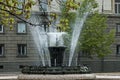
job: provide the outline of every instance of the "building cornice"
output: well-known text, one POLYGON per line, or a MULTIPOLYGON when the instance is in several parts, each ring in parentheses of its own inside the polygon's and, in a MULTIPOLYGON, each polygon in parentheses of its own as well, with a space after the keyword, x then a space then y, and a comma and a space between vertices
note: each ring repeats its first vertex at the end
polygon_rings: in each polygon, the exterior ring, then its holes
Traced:
POLYGON ((120 18, 120 14, 106 14, 108 18, 120 18))

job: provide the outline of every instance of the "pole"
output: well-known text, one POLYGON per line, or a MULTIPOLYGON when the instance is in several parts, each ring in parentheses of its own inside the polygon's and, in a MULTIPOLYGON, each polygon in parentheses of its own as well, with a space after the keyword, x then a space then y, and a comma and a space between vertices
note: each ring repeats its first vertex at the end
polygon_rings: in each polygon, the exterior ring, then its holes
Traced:
POLYGON ((102 14, 104 10, 104 0, 102 0, 102 14))

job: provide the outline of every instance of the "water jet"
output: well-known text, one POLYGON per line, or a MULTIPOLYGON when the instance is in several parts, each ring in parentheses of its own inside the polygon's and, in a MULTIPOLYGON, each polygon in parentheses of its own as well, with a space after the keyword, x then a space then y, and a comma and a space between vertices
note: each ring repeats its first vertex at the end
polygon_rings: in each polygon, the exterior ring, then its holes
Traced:
MULTIPOLYGON (((75 51, 75 50, 79 36, 81 32, 83 25, 89 13, 88 11, 83 12, 80 17, 79 10, 79 9, 75 12, 77 13, 77 17, 74 24, 73 25, 72 37, 70 45, 69 45, 70 47, 64 45, 64 41, 63 36, 67 34, 66 32, 58 32, 57 27, 53 25, 52 25, 49 27, 47 27, 47 23, 44 24, 39 26, 33 27, 30 26, 30 30, 38 50, 39 54, 40 57, 42 62, 42 66, 27 66, 21 71, 24 73, 31 73, 39 74, 37 73, 44 74, 48 74, 48 73, 52 74, 56 73, 57 74, 63 74, 61 73, 70 74, 86 73, 90 72, 90 71, 87 66, 77 66, 71 65, 72 63, 73 58, 75 51), (67 63, 66 62, 67 66, 63 65, 63 61, 65 50, 66 48, 70 48, 70 51, 66 53, 68 53, 69 59, 67 63)), ((39 24, 41 20, 41 17, 38 15, 32 15, 30 21, 34 23, 39 24)), ((88 9, 89 5, 85 7, 86 9, 87 7, 88 9)), ((55 23, 56 25, 57 21, 53 23, 54 25, 55 23)))

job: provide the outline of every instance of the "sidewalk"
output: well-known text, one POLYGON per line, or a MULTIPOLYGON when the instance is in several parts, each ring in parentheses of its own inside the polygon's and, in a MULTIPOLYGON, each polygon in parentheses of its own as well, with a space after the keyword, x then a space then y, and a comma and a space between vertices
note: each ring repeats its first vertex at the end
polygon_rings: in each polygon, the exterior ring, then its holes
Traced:
POLYGON ((63 74, 59 75, 49 75, 45 74, 47 75, 39 74, 23 74, 16 72, 13 73, 9 72, 7 73, 0 73, 0 80, 20 80, 18 79, 23 80, 30 80, 28 79, 33 80, 42 80, 40 79, 47 80, 77 80, 75 79, 80 80, 78 79, 82 80, 80 79, 85 80, 87 79, 88 80, 120 80, 120 72, 116 72, 115 74, 115 72, 111 73, 99 73, 85 74, 69 74, 61 75, 63 74))

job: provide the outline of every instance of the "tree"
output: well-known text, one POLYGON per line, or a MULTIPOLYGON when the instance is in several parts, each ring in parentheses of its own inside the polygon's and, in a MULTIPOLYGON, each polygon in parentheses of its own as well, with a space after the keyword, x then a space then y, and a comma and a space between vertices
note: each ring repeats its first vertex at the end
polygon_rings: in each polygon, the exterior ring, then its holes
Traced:
MULTIPOLYGON (((75 22, 76 17, 76 13, 74 12, 72 12, 72 10, 77 11, 78 9, 79 15, 77 16, 81 18, 86 11, 88 11, 91 15, 90 14, 86 21, 83 28, 82 33, 80 36, 80 39, 78 45, 80 46, 80 50, 85 51, 88 55, 92 56, 90 55, 96 55, 101 58, 110 53, 111 53, 111 51, 110 47, 114 40, 114 32, 115 34, 114 30, 111 30, 107 32, 107 30, 108 26, 106 25, 107 23, 106 24, 107 19, 105 15, 100 14, 95 10, 96 6, 97 8, 98 6, 95 0, 82 0, 82 2, 80 5, 79 1, 75 0, 67 0, 64 2, 62 2, 61 9, 60 19, 59 24, 57 24, 58 29, 60 29, 62 31, 66 31, 71 34, 72 29, 74 29, 71 27, 75 27, 73 25, 75 22), (85 7, 88 5, 90 7, 85 7)), ((53 14, 50 14, 52 20, 49 21, 53 21, 56 20, 57 16, 56 18, 57 14, 55 13, 51 13, 53 14)), ((66 40, 68 44, 71 44, 67 41, 69 40, 66 40)))
POLYGON ((15 19, 17 18, 24 21, 24 22, 28 22, 24 19, 28 19, 30 16, 30 12, 33 4, 34 6, 35 2, 32 0, 24 0, 26 1, 22 0, 0 0, 0 24, 7 25, 5 26, 10 26, 10 28, 11 30, 14 23, 15 23, 15 19))
MULTIPOLYGON (((114 39, 114 31, 106 32, 107 27, 106 22, 106 17, 100 14, 96 13, 91 14, 85 23, 80 40, 79 44, 81 45, 80 49, 84 51, 90 55, 94 55, 95 54, 99 56, 100 57, 102 57, 109 53, 110 53, 110 46, 112 43, 114 39)), ((29 22, 27 22, 26 19, 28 19, 30 17, 30 13, 32 6, 36 3, 32 0, 0 0, 0 24, 3 24, 7 26, 9 25, 11 30, 17 18, 25 22, 30 24, 31 25, 36 25, 29 22)), ((85 9, 86 4, 91 3, 91 8, 87 8, 92 12, 91 10, 92 8, 96 8, 97 6, 95 2, 95 0, 83 0, 82 5, 78 2, 80 1, 72 0, 66 0, 65 2, 61 0, 59 0, 59 3, 61 7, 61 11, 60 18, 61 16, 59 23, 57 24, 57 28, 63 31, 71 32, 72 27, 70 26, 73 24, 74 24, 76 17, 76 13, 72 12, 71 11, 71 10, 75 10, 79 9, 79 17, 81 17, 81 13, 82 14, 88 9, 85 9)), ((50 16, 52 20, 47 20, 53 22, 55 21, 57 17, 57 13, 52 13, 48 16, 50 16)), ((40 0, 38 0, 40 6, 44 14, 44 8, 42 8, 41 3, 48 5, 52 4, 51 3, 51 0, 48 0, 48 3, 43 2, 40 0)), ((94 12, 94 10, 92 11, 94 12)))
POLYGON ((80 39, 80 43, 79 41, 81 51, 84 51, 87 55, 91 56, 92 55, 96 55, 100 58, 102 58, 106 55, 110 53, 111 53, 111 48, 110 50, 111 44, 112 44, 114 40, 114 36, 115 34, 114 30, 109 30, 106 22, 107 20, 107 19, 104 15, 97 13, 99 12, 94 12, 96 13, 91 14, 85 23, 84 26, 80 39))
MULTIPOLYGON (((56 13, 52 13, 49 15, 42 15, 46 12, 45 11, 42 5, 43 4, 47 6, 47 5, 51 5, 51 0, 46 1, 38 0, 33 0, 35 1, 31 0, 0 0, 0 8, 1 6, 0 11, 0 24, 2 24, 6 26, 10 26, 10 29, 12 29, 14 24, 16 20, 16 18, 17 18, 31 25, 32 25, 36 26, 41 24, 43 23, 37 24, 35 24, 27 21, 26 19, 30 18, 30 14, 32 6, 36 3, 34 1, 38 2, 40 9, 43 14, 40 16, 46 16, 46 20, 47 19, 48 19, 48 23, 52 23, 53 21, 54 20, 49 20, 47 17, 49 16, 52 17, 50 18, 55 20, 56 16, 57 16, 56 13)), ((67 7, 63 9, 69 10, 67 12, 72 8, 72 9, 76 9, 78 7, 77 3, 73 3, 76 1, 72 0, 67 0, 67 2, 61 1, 63 2, 59 1, 56 2, 65 3, 65 5, 64 5, 63 4, 59 6, 66 6, 67 7)), ((67 29, 68 29, 68 27, 69 23, 67 19, 61 19, 60 21, 60 25, 57 25, 58 29, 59 28, 61 27, 61 30, 64 31, 67 29), (65 27, 62 26, 66 25, 65 26, 65 27)), ((63 16, 65 13, 62 14, 62 15, 63 16)))
MULTIPOLYGON (((73 24, 75 22, 76 14, 74 11, 78 9, 80 6, 80 2, 78 2, 75 0, 67 0, 59 3, 63 5, 60 5, 60 10, 61 8, 60 16, 59 14, 60 19, 59 23, 57 25, 58 31, 64 31, 69 32, 71 29, 71 24, 73 24)), ((57 20, 56 19, 57 13, 53 13, 51 14, 50 15, 52 20, 51 21, 57 20)))

